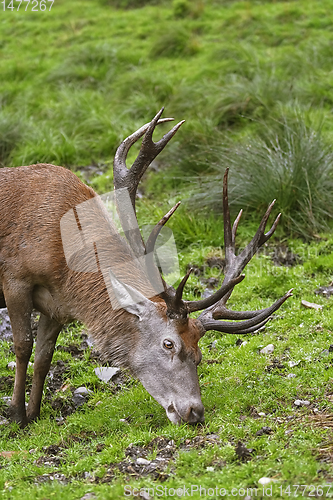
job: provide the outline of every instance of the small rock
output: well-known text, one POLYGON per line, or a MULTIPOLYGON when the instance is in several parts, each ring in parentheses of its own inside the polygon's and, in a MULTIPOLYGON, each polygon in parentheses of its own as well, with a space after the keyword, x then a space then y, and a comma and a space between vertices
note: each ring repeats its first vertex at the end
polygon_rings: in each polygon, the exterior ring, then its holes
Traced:
POLYGON ((94 369, 94 371, 97 377, 101 380, 107 383, 110 380, 116 375, 120 372, 120 369, 115 367, 98 367, 94 369))
POLYGON ((317 414, 317 412, 318 414, 320 410, 318 408, 314 408, 313 411, 313 413, 317 414))
POLYGON ((152 462, 148 460, 140 457, 138 459, 137 457, 136 463, 139 465, 148 465, 152 462))
POLYGON ((11 370, 15 370, 16 368, 16 362, 14 361, 12 361, 7 364, 7 368, 11 370))
POLYGON ((258 416, 263 417, 265 417, 267 415, 263 412, 258 412, 258 416))
POLYGON ((88 395, 92 393, 92 391, 83 386, 78 388, 74 391, 74 395, 79 395, 77 394, 84 395, 88 395))
POLYGON ((263 477, 258 480, 258 484, 263 485, 263 486, 268 484, 274 481, 272 478, 267 477, 263 477))
POLYGON ((328 298, 331 295, 333 295, 333 287, 331 283, 329 286, 323 286, 318 288, 314 293, 322 295, 328 298))
POLYGON ((89 500, 97 498, 95 493, 88 492, 90 493, 86 493, 82 498, 81 496, 80 500, 89 500))
POLYGON ((260 350, 260 354, 270 354, 274 352, 274 348, 275 348, 273 344, 268 344, 267 346, 260 350))
POLYGON ((84 397, 86 396, 79 393, 78 394, 74 394, 72 398, 72 402, 74 403, 75 407, 77 407, 81 406, 86 403, 87 399, 88 398, 84 397))
POLYGON ((308 308, 318 310, 322 310, 323 306, 318 304, 309 302, 305 300, 302 300, 300 304, 306 308, 308 308))
POLYGON ((296 376, 297 375, 293 373, 289 373, 287 376, 287 378, 295 378, 296 376))
POLYGON ((210 472, 214 472, 215 471, 214 467, 206 467, 206 471, 210 472))
POLYGON ((216 349, 217 345, 217 340, 214 340, 214 341, 210 343, 208 347, 210 349, 208 350, 216 349))
POLYGON ((295 400, 294 403, 295 406, 309 406, 310 404, 310 402, 306 400, 295 400))
POLYGON ((260 430, 259 429, 256 433, 256 436, 261 436, 266 434, 267 435, 271 434, 273 432, 271 428, 267 426, 262 427, 260 430))
POLYGON ((291 366, 291 368, 296 366, 301 362, 299 361, 289 361, 288 364, 290 368, 291 366))
POLYGON ((246 341, 243 341, 240 345, 240 347, 246 346, 245 345, 249 342, 245 340, 246 341))

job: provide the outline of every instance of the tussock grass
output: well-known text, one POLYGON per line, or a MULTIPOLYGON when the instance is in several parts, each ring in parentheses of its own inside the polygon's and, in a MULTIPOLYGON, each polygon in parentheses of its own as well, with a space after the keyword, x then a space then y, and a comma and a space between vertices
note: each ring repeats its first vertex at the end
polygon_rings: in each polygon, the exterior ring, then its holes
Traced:
POLYGON ((199 203, 212 207, 221 207, 222 180, 224 171, 227 166, 231 167, 230 198, 235 210, 244 207, 246 213, 263 213, 268 205, 273 199, 277 199, 277 209, 283 213, 282 224, 287 232, 310 237, 314 234, 328 228, 333 216, 332 194, 333 190, 333 147, 323 140, 321 126, 317 130, 307 127, 301 115, 295 115, 294 120, 285 117, 273 128, 262 130, 261 137, 248 139, 230 148, 222 147, 214 152, 219 161, 214 167, 214 173, 205 177, 202 182, 201 193, 193 198, 199 203))

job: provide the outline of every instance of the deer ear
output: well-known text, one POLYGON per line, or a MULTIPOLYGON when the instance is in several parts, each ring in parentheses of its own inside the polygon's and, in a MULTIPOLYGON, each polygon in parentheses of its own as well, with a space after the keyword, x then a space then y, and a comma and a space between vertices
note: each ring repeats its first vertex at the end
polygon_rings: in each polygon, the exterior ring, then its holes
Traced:
POLYGON ((154 307, 154 303, 130 285, 120 282, 112 272, 109 268, 110 281, 116 298, 119 304, 119 308, 125 309, 128 312, 137 316, 141 320, 144 315, 154 307))

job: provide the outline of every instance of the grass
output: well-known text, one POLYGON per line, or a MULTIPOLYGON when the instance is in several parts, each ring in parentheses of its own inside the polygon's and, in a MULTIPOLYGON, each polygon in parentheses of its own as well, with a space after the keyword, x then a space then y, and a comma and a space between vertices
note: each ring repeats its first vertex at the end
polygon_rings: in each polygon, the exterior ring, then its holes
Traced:
MULTIPOLYGON (((162 408, 149 396, 140 383, 126 376, 124 388, 116 392, 114 384, 102 384, 94 374, 95 363, 87 350, 79 359, 60 349, 55 352, 53 365, 62 360, 68 368, 63 389, 43 401, 41 419, 23 431, 14 424, 0 425, 0 452, 18 452, 0 459, 0 499, 77 499, 90 492, 103 499, 124 497, 124 486, 176 488, 199 484, 204 488, 259 488, 260 477, 274 478, 272 498, 288 497, 288 487, 294 484, 313 484, 316 488, 333 481, 331 420, 332 416, 332 300, 314 294, 315 289, 332 281, 333 241, 321 214, 332 206, 331 144, 333 135, 331 70, 332 66, 332 2, 307 0, 289 2, 260 0, 253 2, 205 0, 144 1, 120 0, 55 0, 51 12, 0 11, 0 164, 7 167, 44 161, 64 165, 82 173, 87 166, 101 172, 89 181, 100 194, 112 188, 111 162, 120 141, 154 116, 163 104, 167 115, 187 120, 143 183, 145 198, 137 202, 140 224, 155 223, 180 197, 189 198, 199 175, 204 186, 212 180, 204 175, 217 165, 233 164, 229 177, 242 179, 242 191, 231 190, 230 199, 249 208, 238 232, 238 244, 241 248, 256 231, 259 210, 277 195, 286 230, 278 229, 275 239, 248 265, 247 276, 230 298, 230 307, 243 310, 265 307, 293 286, 294 294, 261 333, 246 338, 247 343, 239 344, 238 337, 210 332, 200 341, 204 359, 198 370, 207 420, 203 427, 171 426, 162 408), (164 483, 148 478, 134 479, 118 472, 110 483, 102 483, 111 464, 123 461, 129 444, 144 446, 160 435, 174 441, 176 447, 207 434, 219 434, 219 444, 180 451, 170 466, 170 477, 164 483), (87 403, 59 422, 62 403, 71 403, 71 389, 85 385, 93 391, 87 403), (282 244, 301 257, 294 267, 274 266, 270 259, 275 247, 282 244), (242 462, 234 451, 239 440, 254 451, 248 461, 242 462), (60 444, 59 463, 48 461, 44 447, 60 444), (301 231, 309 240, 291 238, 312 209, 310 226, 301 231), (322 311, 306 309, 300 305, 303 299, 323 305, 322 311), (259 350, 271 342, 276 347, 272 356, 259 355, 259 350), (59 473, 70 480, 67 485, 48 477, 59 473), (310 400, 310 406, 295 407, 295 399, 310 400), (259 436, 255 433, 267 425, 273 433, 259 436), (286 175, 288 191, 281 188, 281 177, 286 175)), ((205 269, 201 276, 191 276, 186 287, 186 298, 198 298, 207 286, 201 279, 220 278, 220 271, 207 265, 207 257, 222 256, 222 225, 213 212, 202 209, 197 214, 184 203, 170 221, 178 246, 183 274, 189 264, 205 269)), ((0 377, 14 377, 6 364, 15 359, 9 343, 0 342, 0 377)), ((58 345, 81 345, 81 326, 73 325, 60 335, 58 345)), ((10 386, 0 385, 0 397, 12 395, 10 386)), ((264 497, 261 485, 257 497, 264 497)), ((135 158, 135 147, 128 160, 135 158)), ((156 136, 168 129, 164 125, 156 136)))
POLYGON ((222 211, 223 173, 229 165, 231 169, 230 189, 235 211, 245 207, 245 214, 263 213, 273 198, 278 200, 278 211, 283 213, 282 224, 287 234, 296 234, 306 237, 311 237, 321 231, 329 228, 333 215, 331 200, 333 173, 333 151, 331 145, 322 140, 322 124, 316 130, 306 126, 303 119, 296 114, 294 120, 285 119, 262 132, 260 137, 246 140, 229 148, 222 146, 216 151, 217 162, 213 168, 214 173, 205 176, 198 181, 198 193, 190 200, 201 207, 205 206, 222 211))
MULTIPOLYGON (((44 401, 40 420, 22 431, 14 424, 1 427, 0 446, 1 451, 18 451, 10 458, 0 458, 0 498, 18 498, 24 489, 25 498, 79 498, 88 492, 94 492, 98 498, 123 497, 125 485, 140 488, 180 488, 198 484, 206 488, 224 487, 228 489, 257 487, 261 498, 258 481, 262 477, 273 477, 276 481, 272 486, 275 498, 280 498, 279 491, 293 484, 329 484, 332 479, 331 464, 326 461, 329 451, 330 429, 325 429, 326 414, 330 415, 333 371, 331 353, 326 354, 331 342, 331 300, 315 295, 314 290, 332 279, 332 238, 328 235, 319 242, 306 245, 300 240, 289 240, 289 247, 301 257, 303 263, 290 268, 273 266, 269 256, 274 247, 254 258, 248 267, 247 278, 234 293, 230 302, 234 309, 264 308, 293 285, 296 291, 261 334, 242 338, 248 342, 240 346, 236 342, 239 336, 221 335, 210 331, 200 342, 204 359, 199 368, 199 377, 206 414, 205 427, 174 426, 168 422, 163 409, 149 396, 140 383, 129 378, 121 391, 114 393, 113 386, 99 382, 93 371, 94 364, 89 358, 89 351, 81 358, 75 359, 69 353, 57 350, 54 356, 53 367, 60 359, 69 365, 65 383, 70 387, 88 386, 93 392, 88 402, 58 425, 55 420, 62 412, 52 409, 51 401, 44 401), (130 443, 146 445, 159 435, 174 440, 177 446, 187 439, 217 433, 222 444, 180 452, 173 465, 174 471, 165 484, 148 478, 127 481, 120 473, 111 483, 100 482, 111 464, 124 460, 124 451, 130 443), (59 465, 48 465, 44 446, 61 445, 59 465), (254 451, 250 460, 243 462, 236 457, 235 448, 239 440, 254 451), (42 482, 43 474, 62 474, 71 480, 66 486, 50 480, 42 482), (323 311, 304 309, 300 304, 302 298, 323 305, 323 311), (276 347, 272 356, 259 355, 259 350, 271 342, 276 347), (296 399, 310 400, 311 406, 298 408, 293 404, 296 399), (255 435, 264 426, 270 426, 273 434, 260 436, 255 435), (314 409, 319 410, 315 426, 311 420, 314 409), (287 363, 291 361, 297 363, 291 369, 287 363), (296 378, 286 378, 292 371, 296 378), (267 416, 257 417, 261 411, 267 416)), ((208 256, 221 254, 218 248, 196 244, 186 251, 181 261, 183 271, 189 263, 203 264, 208 256)), ((80 345, 80 328, 71 327, 60 336, 59 345, 80 345)), ((0 376, 13 376, 5 365, 15 358, 4 341, 1 345, 0 376)), ((186 289, 188 299, 197 297, 203 287, 199 277, 192 276, 186 289)), ((69 402, 72 394, 68 388, 54 393, 51 399, 59 398, 69 402)), ((219 276, 219 272, 206 266, 205 277, 219 276)), ((2 395, 10 395, 10 390, 1 390, 2 395)), ((197 492, 192 498, 201 498, 197 492)))

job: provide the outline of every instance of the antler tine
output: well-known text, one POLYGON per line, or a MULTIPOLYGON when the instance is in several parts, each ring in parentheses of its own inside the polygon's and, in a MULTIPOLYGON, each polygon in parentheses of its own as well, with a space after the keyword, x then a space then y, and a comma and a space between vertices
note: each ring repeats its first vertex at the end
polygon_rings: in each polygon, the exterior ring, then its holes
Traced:
MULTIPOLYGON (((170 218, 182 202, 178 201, 176 205, 167 212, 154 227, 149 236, 146 243, 145 247, 146 263, 146 267, 150 276, 150 278, 153 282, 156 278, 155 273, 156 275, 157 269, 154 263, 154 250, 157 238, 162 228, 170 218)), ((160 274, 159 277, 162 281, 164 289, 163 296, 169 296, 173 295, 174 291, 171 286, 169 287, 160 274)))
POLYGON ((193 271, 193 268, 190 268, 179 284, 176 290, 175 298, 175 302, 176 304, 181 302, 182 298, 183 291, 186 283, 190 275, 193 271))
POLYGON ((232 229, 232 239, 234 243, 235 241, 236 235, 238 227, 239 222, 243 212, 243 210, 241 209, 238 214, 234 222, 232 229))
POLYGON ((173 118, 163 119, 159 119, 165 108, 162 108, 156 115, 150 123, 145 125, 133 134, 123 141, 117 150, 114 162, 114 185, 116 189, 123 188, 127 188, 129 192, 130 197, 133 208, 135 209, 135 199, 137 187, 142 176, 151 163, 167 144, 184 122, 182 121, 176 125, 156 143, 153 142, 152 135, 157 125, 164 122, 173 120, 173 118), (131 168, 127 170, 126 163, 126 158, 130 148, 143 134, 144 136, 139 153, 131 168))
POLYGON ((292 288, 281 298, 276 301, 273 305, 265 309, 259 314, 253 318, 235 323, 236 322, 219 321, 210 319, 206 319, 203 317, 200 321, 206 331, 210 330, 214 330, 219 331, 225 333, 231 333, 231 334, 243 332, 248 332, 250 328, 260 325, 288 299, 292 294, 292 288))
POLYGON ((231 228, 230 213, 228 198, 228 179, 229 167, 225 171, 223 181, 223 212, 224 234, 224 239, 226 259, 232 256, 234 250, 234 246, 235 242, 234 243, 233 233, 231 228))
POLYGON ((151 232, 147 240, 146 245, 146 249, 145 253, 148 254, 154 251, 155 244, 158 236, 162 228, 170 218, 179 206, 181 204, 181 200, 178 203, 165 214, 155 226, 151 232))
MULTIPOLYGON (((117 149, 113 162, 115 184, 121 182, 128 173, 128 169, 126 166, 126 159, 129 151, 132 146, 146 133, 152 122, 148 122, 137 130, 132 134, 124 139, 123 141, 117 149)), ((174 118, 163 118, 159 119, 164 109, 163 107, 157 114, 154 118, 153 121, 157 118, 157 121, 154 122, 154 126, 159 125, 162 123, 165 123, 174 121, 174 118)), ((115 186, 116 189, 124 186, 115 186)))
POLYGON ((209 308, 210 307, 215 304, 225 295, 237 284, 241 282, 245 278, 244 274, 232 279, 223 285, 222 284, 221 288, 212 295, 204 299, 197 301, 185 301, 186 307, 187 305, 188 312, 192 312, 209 308))

